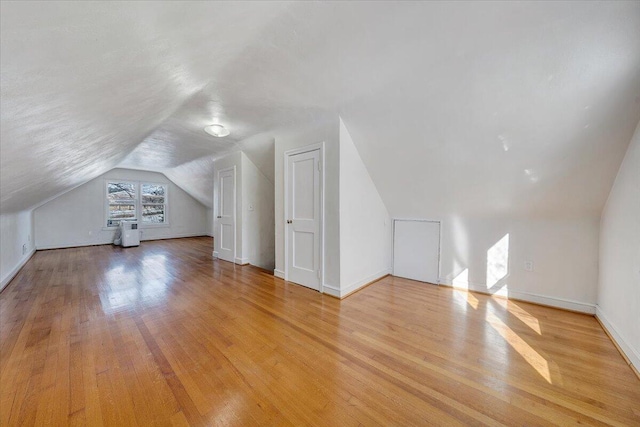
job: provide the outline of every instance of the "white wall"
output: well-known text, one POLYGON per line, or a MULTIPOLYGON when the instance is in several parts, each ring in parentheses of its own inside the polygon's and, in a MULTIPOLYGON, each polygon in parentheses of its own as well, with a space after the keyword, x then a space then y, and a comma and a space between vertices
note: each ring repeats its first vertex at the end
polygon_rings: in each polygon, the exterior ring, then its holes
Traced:
POLYGON ((484 292, 494 293, 554 306, 591 313, 595 313, 596 281, 598 270, 598 218, 543 219, 502 217, 480 217, 447 215, 442 218, 441 267, 441 284, 454 285, 484 292), (501 263, 505 259, 507 263, 506 276, 492 274, 493 265, 501 263), (496 251, 507 234, 508 236, 508 251, 501 257, 496 251), (525 271, 525 261, 533 261, 533 271, 525 271))
MULTIPOLYGON (((453 194, 449 195, 450 202, 442 205, 428 197, 416 198, 413 188, 424 183, 418 182, 396 188, 393 197, 386 201, 376 189, 379 183, 369 176, 368 169, 344 124, 329 118, 322 122, 304 127, 276 137, 276 274, 281 274, 284 257, 283 175, 284 151, 324 140, 326 144, 325 237, 325 291, 343 295, 381 274, 390 267, 391 231, 384 226, 385 206, 393 218, 417 218, 442 221, 440 283, 447 285, 463 286, 476 290, 507 295, 524 300, 590 313, 595 312, 598 265, 599 217, 590 213, 580 215, 537 212, 522 213, 517 210, 500 213, 477 206, 460 205, 453 194), (504 243, 507 237, 509 242, 500 259, 496 259, 500 240, 504 243), (336 129, 343 131, 343 139, 336 142, 336 129), (496 279, 494 269, 503 263, 500 276, 496 279), (533 271, 526 271, 525 262, 533 262, 533 271)), ((482 203, 495 207, 490 199, 482 203)))
POLYGON ((250 264, 264 268, 268 270, 273 270, 275 265, 275 228, 274 205, 274 185, 243 152, 241 157, 242 165, 242 200, 243 218, 242 247, 243 251, 242 258, 247 259, 250 264))
POLYGON ((6 286, 19 270, 33 254, 35 250, 34 241, 33 211, 27 210, 17 213, 9 213, 0 215, 0 290, 6 286))
POLYGON ((207 236, 213 237, 214 235, 214 212, 213 208, 207 208, 206 211, 206 232, 207 236))
POLYGON ((325 150, 325 161, 323 166, 325 178, 324 221, 324 267, 323 284, 335 288, 339 288, 340 278, 340 229, 339 206, 339 117, 335 114, 328 114, 324 115, 317 113, 314 122, 278 130, 274 132, 275 142, 275 239, 276 246, 275 261, 275 274, 284 278, 284 226, 285 222, 284 211, 284 155, 285 151, 317 143, 324 142, 325 150))
POLYGON ((354 144, 344 123, 340 119, 340 194, 340 288, 337 296, 343 296, 391 272, 391 218, 354 144))
POLYGON ((217 216, 219 212, 219 202, 218 198, 219 190, 219 179, 218 175, 219 171, 230 168, 235 167, 236 193, 236 223, 235 262, 239 264, 249 263, 248 259, 243 259, 243 228, 242 189, 243 184, 242 165, 242 153, 239 151, 230 154, 214 161, 214 184, 213 215, 214 257, 218 256, 220 239, 218 233, 219 228, 217 216))
POLYGON ((212 215, 214 246, 214 256, 218 255, 219 245, 217 215, 219 211, 219 181, 218 172, 225 169, 235 167, 236 175, 236 237, 235 260, 236 264, 250 264, 271 270, 274 268, 275 260, 274 245, 274 191, 273 184, 266 177, 243 152, 239 151, 223 157, 214 161, 214 195, 212 215), (248 210, 251 204, 253 211, 248 210))
MULTIPOLYGON (((443 139, 425 137, 407 142, 408 136, 399 128, 396 136, 390 135, 385 139, 370 140, 370 134, 357 117, 347 115, 345 122, 361 157, 392 218, 409 218, 441 221, 442 231, 440 280, 442 284, 460 283, 468 272, 469 288, 492 292, 499 292, 530 301, 591 313, 595 312, 598 267, 599 210, 556 208, 552 200, 570 201, 577 193, 565 181, 582 188, 590 184, 569 167, 544 173, 524 160, 514 158, 514 152, 521 154, 516 144, 498 144, 497 151, 480 143, 471 151, 443 139), (507 276, 487 290, 487 275, 488 251, 508 233, 510 239, 507 276), (524 261, 533 261, 534 272, 524 271, 524 261)), ((599 168, 591 168, 589 172, 606 180, 599 168)), ((599 189, 592 196, 598 198, 599 189)))
POLYGON ((632 139, 618 173, 602 215, 600 234, 600 267, 597 300, 597 314, 636 368, 640 371, 640 123, 632 139))
POLYGON ((206 235, 206 208, 160 173, 116 168, 58 197, 35 209, 35 232, 37 249, 46 249, 112 243, 115 230, 105 228, 104 188, 106 179, 168 183, 169 199, 168 210, 169 226, 142 228, 141 240, 147 240, 206 235))

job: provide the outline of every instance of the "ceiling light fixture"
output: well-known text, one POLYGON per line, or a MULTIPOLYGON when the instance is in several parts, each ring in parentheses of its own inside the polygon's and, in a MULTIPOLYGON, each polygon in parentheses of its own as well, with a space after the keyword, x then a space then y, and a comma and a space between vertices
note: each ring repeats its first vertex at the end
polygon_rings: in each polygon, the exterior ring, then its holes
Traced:
POLYGON ((229 130, 224 127, 223 125, 218 124, 215 124, 207 126, 204 129, 206 133, 215 137, 224 137, 229 135, 230 134, 229 130))

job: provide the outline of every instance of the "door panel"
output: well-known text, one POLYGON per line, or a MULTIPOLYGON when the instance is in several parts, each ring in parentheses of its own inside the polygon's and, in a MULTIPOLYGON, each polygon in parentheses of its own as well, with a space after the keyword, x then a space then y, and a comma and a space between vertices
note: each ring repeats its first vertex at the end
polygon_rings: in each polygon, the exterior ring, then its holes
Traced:
POLYGON ((316 166, 313 158, 293 162, 294 187, 293 208, 293 218, 300 220, 314 220, 314 186, 315 170, 316 166))
POLYGON ((222 176, 220 180, 221 186, 222 201, 221 202, 221 213, 223 217, 232 217, 234 210, 234 182, 233 175, 231 171, 222 176))
POLYGON ((287 259, 287 280, 318 290, 320 289, 320 240, 321 200, 320 149, 288 156, 287 187, 287 259))
POLYGON ((232 226, 228 224, 221 224, 220 248, 224 250, 229 250, 229 251, 233 250, 234 238, 234 234, 232 226))
POLYGON ((226 170, 220 171, 218 177, 219 186, 218 197, 218 232, 219 245, 218 258, 228 261, 234 262, 235 258, 235 187, 235 169, 226 170))
POLYGON ((314 272, 314 252, 313 250, 315 245, 313 233, 294 231, 294 237, 293 241, 294 245, 293 252, 294 255, 293 264, 295 268, 303 269, 314 272))

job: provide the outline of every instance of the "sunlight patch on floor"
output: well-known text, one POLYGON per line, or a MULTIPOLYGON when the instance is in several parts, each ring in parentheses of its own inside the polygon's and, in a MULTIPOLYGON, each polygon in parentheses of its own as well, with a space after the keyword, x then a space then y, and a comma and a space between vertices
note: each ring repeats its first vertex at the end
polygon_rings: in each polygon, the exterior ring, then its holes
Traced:
POLYGON ((551 374, 547 360, 542 356, 517 334, 496 316, 492 313, 487 313, 487 321, 493 328, 497 332, 504 338, 506 342, 524 358, 530 366, 534 368, 549 384, 553 384, 551 377, 551 374))
POLYGON ((525 310, 512 301, 506 300, 499 298, 494 298, 494 301, 506 309, 509 313, 513 315, 539 335, 542 335, 542 333, 538 319, 533 316, 525 310))
POLYGON ((465 302, 475 310, 478 310, 479 301, 472 293, 464 290, 454 288, 454 295, 457 300, 465 302))

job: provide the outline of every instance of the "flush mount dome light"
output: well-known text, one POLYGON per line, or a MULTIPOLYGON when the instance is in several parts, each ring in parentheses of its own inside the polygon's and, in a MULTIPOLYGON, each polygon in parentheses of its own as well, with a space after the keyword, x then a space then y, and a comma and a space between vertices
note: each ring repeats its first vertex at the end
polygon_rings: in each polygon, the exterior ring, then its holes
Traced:
POLYGON ((205 132, 215 137, 224 137, 230 134, 229 130, 227 129, 223 126, 219 124, 212 124, 214 125, 209 125, 204 128, 205 132))

